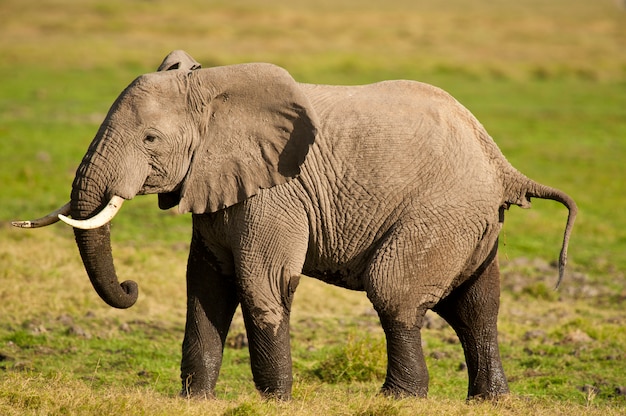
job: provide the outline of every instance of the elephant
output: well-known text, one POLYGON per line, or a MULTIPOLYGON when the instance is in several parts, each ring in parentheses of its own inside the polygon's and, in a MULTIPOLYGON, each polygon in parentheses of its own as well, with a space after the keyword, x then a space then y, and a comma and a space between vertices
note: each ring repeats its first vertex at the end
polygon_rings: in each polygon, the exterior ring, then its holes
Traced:
POLYGON ((293 383, 289 323, 292 302, 302 274, 350 290, 365 291, 377 314, 385 334, 388 362, 381 393, 392 397, 427 396, 429 379, 420 335, 426 310, 434 310, 456 331, 465 354, 468 374, 467 398, 494 399, 509 392, 498 347, 497 322, 500 298, 498 239, 505 213, 512 204, 529 209, 532 197, 557 201, 567 208, 568 216, 561 247, 557 288, 564 275, 568 244, 577 212, 576 202, 563 191, 533 181, 512 166, 478 120, 452 96, 438 88, 418 81, 396 80, 353 87, 297 83, 285 69, 268 63, 249 63, 203 68, 184 51, 173 51, 156 72, 140 75, 115 100, 77 169, 69 204, 38 220, 13 222, 18 227, 47 226, 60 218, 74 227, 75 239, 88 276, 100 297, 114 308, 129 308, 139 297, 135 281, 118 282, 110 247, 110 222, 125 201, 142 194, 158 194, 158 207, 192 214, 192 232, 186 273, 187 311, 181 363, 182 396, 213 398, 227 334, 237 307, 241 307, 248 339, 253 382, 263 397, 289 400, 293 383))

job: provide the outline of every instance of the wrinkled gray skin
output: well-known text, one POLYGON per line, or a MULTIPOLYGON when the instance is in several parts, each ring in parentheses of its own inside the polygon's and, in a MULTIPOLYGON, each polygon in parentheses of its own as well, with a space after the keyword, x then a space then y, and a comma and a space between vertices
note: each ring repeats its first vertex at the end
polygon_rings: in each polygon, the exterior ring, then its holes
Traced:
MULTIPOLYGON (((90 218, 115 194, 129 200, 137 195, 158 193, 162 210, 178 205, 181 212, 193 212, 193 232, 187 270, 188 304, 181 370, 183 394, 211 398, 218 377, 226 335, 237 305, 241 305, 247 331, 254 382, 263 395, 285 399, 290 397, 292 384, 289 327, 290 307, 301 273, 349 289, 365 291, 379 315, 387 339, 388 367, 382 393, 399 397, 409 395, 426 396, 429 382, 419 333, 426 310, 434 309, 456 330, 464 349, 469 373, 468 397, 492 398, 509 392, 498 351, 496 323, 499 305, 499 276, 497 242, 505 210, 513 204, 528 208, 531 197, 555 199, 571 210, 560 264, 564 267, 567 242, 576 210, 574 202, 561 191, 535 183, 511 167, 482 126, 463 106, 442 90, 414 81, 390 81, 360 87, 297 84, 285 70, 269 64, 247 64, 203 69, 186 53, 177 50, 165 59, 160 72, 140 76, 117 98, 78 169, 71 194, 71 216, 78 219, 90 218)), ((109 225, 91 231, 75 230, 77 243, 87 271, 98 294, 112 307, 129 308, 138 296, 135 282, 118 283, 111 255, 109 225)))

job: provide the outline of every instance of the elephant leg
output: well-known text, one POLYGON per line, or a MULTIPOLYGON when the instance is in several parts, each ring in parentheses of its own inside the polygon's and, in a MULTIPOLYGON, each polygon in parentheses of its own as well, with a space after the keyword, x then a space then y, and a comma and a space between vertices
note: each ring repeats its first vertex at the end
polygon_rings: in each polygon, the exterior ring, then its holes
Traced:
POLYGON ((496 254, 497 248, 497 242, 490 257, 477 272, 474 276, 457 288, 433 309, 448 322, 456 332, 463 347, 467 365, 469 379, 468 398, 494 398, 509 392, 508 386, 500 357, 497 336, 497 318, 499 306, 500 284, 499 266, 496 254))
POLYGON ((182 347, 181 377, 182 381, 182 396, 213 397, 215 387, 222 361, 223 350, 226 338, 233 316, 238 304, 235 286, 230 278, 220 274, 214 260, 214 256, 205 249, 203 243, 194 237, 191 244, 187 270, 187 316, 184 339, 182 347))
POLYGON ((421 329, 417 326, 409 328, 382 313, 381 322, 386 336, 388 361, 386 378, 381 390, 382 394, 398 398, 409 396, 426 397, 428 392, 429 375, 422 348, 421 337, 421 329))
POLYGON ((367 294, 379 316, 386 337, 388 362, 386 378, 382 388, 382 394, 397 397, 412 396, 427 397, 429 377, 422 348, 421 335, 421 328, 426 310, 441 296, 435 292, 443 290, 420 285, 421 276, 432 271, 420 266, 426 262, 424 253, 417 253, 418 248, 404 244, 409 238, 410 227, 395 229, 381 245, 371 260, 370 264, 364 275, 367 294))
MULTIPOLYGON (((240 270, 240 297, 243 317, 247 332, 252 374, 256 388, 265 397, 288 401, 291 397, 292 381, 292 363, 290 345, 289 323, 291 306, 294 294, 300 278, 300 274, 292 272, 290 266, 278 266, 271 261, 251 276, 240 270)), ((282 258, 287 258, 288 254, 283 252, 282 258)))
POLYGON ((291 305, 302 271, 306 256, 309 240, 307 215, 299 203, 270 192, 262 192, 240 207, 245 215, 241 222, 247 225, 238 242, 239 250, 234 253, 238 292, 247 333, 252 373, 256 388, 265 397, 286 400, 291 399, 292 379, 292 363, 290 345, 289 324, 291 305))
POLYGON ((248 302, 242 302, 242 310, 248 336, 249 349, 252 373, 256 388, 264 397, 285 400, 290 400, 293 380, 292 375, 292 363, 290 347, 289 322, 289 311, 285 308, 281 308, 279 315, 269 320, 259 316, 261 313, 258 307, 248 302), (278 322, 269 322, 277 318, 278 322))
MULTIPOLYGON (((388 369, 386 379, 382 389, 385 395, 427 397, 429 377, 421 344, 421 329, 426 311, 436 305, 445 294, 463 266, 463 258, 467 257, 471 248, 467 241, 459 241, 454 235, 436 234, 436 230, 454 229, 455 225, 452 219, 446 218, 443 225, 439 226, 433 220, 427 226, 419 221, 400 223, 389 231, 387 238, 383 240, 373 257, 364 277, 367 293, 379 315, 387 340, 388 369), (414 242, 425 242, 418 245, 414 242)), ((416 218, 426 217, 417 214, 416 218)))

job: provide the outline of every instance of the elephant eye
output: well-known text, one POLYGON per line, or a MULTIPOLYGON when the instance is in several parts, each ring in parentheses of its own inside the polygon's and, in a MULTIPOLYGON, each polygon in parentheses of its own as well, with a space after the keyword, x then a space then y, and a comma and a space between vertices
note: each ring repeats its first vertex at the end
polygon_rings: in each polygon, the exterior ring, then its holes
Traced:
POLYGON ((151 135, 147 135, 144 140, 144 142, 148 143, 152 143, 156 141, 156 136, 151 135))

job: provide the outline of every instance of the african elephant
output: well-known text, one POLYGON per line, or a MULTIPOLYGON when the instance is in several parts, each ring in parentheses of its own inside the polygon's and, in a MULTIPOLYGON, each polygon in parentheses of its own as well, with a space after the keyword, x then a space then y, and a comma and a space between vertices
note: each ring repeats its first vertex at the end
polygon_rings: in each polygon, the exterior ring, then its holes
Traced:
POLYGON ((456 330, 464 350, 469 376, 468 397, 492 398, 509 392, 496 341, 500 290, 497 242, 505 212, 512 204, 528 209, 532 197, 560 201, 569 211, 559 262, 559 283, 566 263, 568 243, 577 211, 576 203, 567 194, 529 179, 511 165, 477 119, 449 94, 433 86, 413 81, 389 81, 363 86, 334 86, 297 83, 285 70, 271 64, 255 63, 199 69, 191 56, 176 50, 160 68, 173 70, 141 75, 126 88, 112 106, 76 172, 69 205, 40 220, 15 223, 19 226, 40 226, 53 222, 57 215, 75 227, 75 238, 88 275, 99 296, 112 307, 129 308, 139 295, 135 281, 118 282, 111 253, 109 223, 123 202, 141 194, 158 194, 159 208, 192 213, 193 229, 187 268, 187 316, 181 364, 182 394, 211 398, 218 378, 226 336, 237 305, 241 305, 248 338, 253 379, 258 390, 267 397, 290 398, 292 383, 289 324, 291 305, 301 273, 347 289, 365 291, 378 314, 386 336, 388 361, 382 393, 393 396, 427 396, 428 376, 419 332, 427 309, 435 310, 456 330))

